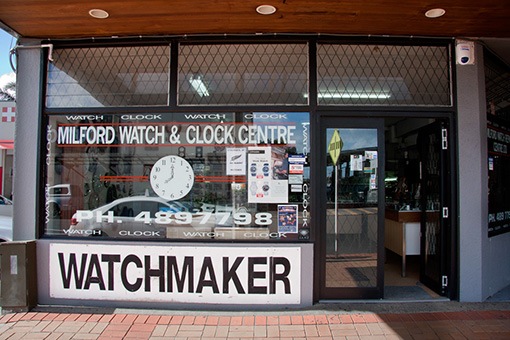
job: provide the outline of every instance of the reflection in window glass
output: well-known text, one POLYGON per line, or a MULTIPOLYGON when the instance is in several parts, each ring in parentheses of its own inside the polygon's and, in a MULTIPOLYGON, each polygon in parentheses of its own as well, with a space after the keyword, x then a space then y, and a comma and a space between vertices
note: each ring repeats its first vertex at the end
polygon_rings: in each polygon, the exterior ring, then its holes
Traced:
POLYGON ((214 45, 181 45, 179 56, 179 76, 178 101, 179 105, 267 105, 271 104, 294 105, 306 105, 308 101, 308 49, 306 44, 216 44, 214 45))
POLYGON ((309 236, 309 165, 307 161, 310 149, 309 114, 302 112, 268 113, 239 112, 235 113, 190 113, 94 115, 90 117, 51 116, 47 128, 47 164, 45 222, 45 234, 81 237, 95 236, 127 239, 246 240, 279 240, 284 241, 307 240, 309 236))
POLYGON ((318 77, 317 88, 317 100, 320 105, 389 105, 393 106, 408 105, 431 106, 452 106, 451 81, 449 71, 449 59, 447 47, 441 46, 352 45, 327 44, 319 44, 317 51, 317 73, 318 77))
POLYGON ((336 166, 329 157, 326 170, 327 176, 327 203, 335 202, 335 171, 338 171, 338 180, 341 181, 341 185, 337 185, 338 192, 336 197, 339 203, 355 208, 362 206, 376 206, 377 200, 376 180, 377 160, 377 129, 348 128, 343 128, 339 129, 328 129, 326 135, 326 140, 330 141, 335 130, 342 141, 342 153, 339 155, 336 166))
POLYGON ((378 203, 377 186, 379 173, 378 160, 378 148, 377 129, 363 128, 327 128, 326 133, 327 149, 328 157, 326 169, 327 180, 326 221, 326 283, 326 287, 377 287, 377 268, 378 256, 377 252, 378 236, 378 203))

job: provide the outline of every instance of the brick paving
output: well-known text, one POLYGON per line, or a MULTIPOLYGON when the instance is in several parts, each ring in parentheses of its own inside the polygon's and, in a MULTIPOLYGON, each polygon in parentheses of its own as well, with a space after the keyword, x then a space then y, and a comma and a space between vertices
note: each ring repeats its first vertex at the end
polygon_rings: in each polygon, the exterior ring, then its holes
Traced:
POLYGON ((197 312, 195 316, 188 313, 167 315, 153 315, 150 311, 116 314, 39 312, 13 313, 0 316, 0 339, 171 339, 340 339, 510 339, 510 310, 474 310, 470 311, 452 311, 400 313, 352 312, 343 311, 309 312, 255 312, 251 315, 246 312, 217 315, 213 313, 197 312))

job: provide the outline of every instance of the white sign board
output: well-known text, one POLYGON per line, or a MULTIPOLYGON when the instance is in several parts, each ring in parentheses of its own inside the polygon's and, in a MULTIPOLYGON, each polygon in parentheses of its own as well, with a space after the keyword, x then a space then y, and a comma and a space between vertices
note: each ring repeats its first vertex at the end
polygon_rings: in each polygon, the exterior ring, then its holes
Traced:
POLYGON ((61 244, 55 243, 50 245, 50 294, 51 298, 122 301, 167 302, 216 304, 299 304, 301 300, 300 274, 301 270, 301 249, 297 247, 195 247, 143 246, 88 244, 61 244))
POLYGON ((226 175, 235 175, 239 176, 246 175, 246 148, 226 148, 226 175))

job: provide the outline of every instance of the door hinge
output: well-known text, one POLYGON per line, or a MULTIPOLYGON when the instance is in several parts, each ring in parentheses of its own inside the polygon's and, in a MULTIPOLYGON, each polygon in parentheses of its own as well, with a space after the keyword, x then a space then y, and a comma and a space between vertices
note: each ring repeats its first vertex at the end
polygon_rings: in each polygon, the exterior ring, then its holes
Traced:
POLYGON ((443 275, 442 278, 442 286, 443 288, 448 287, 448 277, 445 275, 443 275))
POLYGON ((447 150, 448 148, 448 133, 446 128, 442 128, 441 135, 442 133, 442 148, 443 150, 447 150))
POLYGON ((448 207, 443 207, 442 212, 443 212, 442 216, 443 214, 443 218, 448 218, 449 216, 449 211, 448 207))

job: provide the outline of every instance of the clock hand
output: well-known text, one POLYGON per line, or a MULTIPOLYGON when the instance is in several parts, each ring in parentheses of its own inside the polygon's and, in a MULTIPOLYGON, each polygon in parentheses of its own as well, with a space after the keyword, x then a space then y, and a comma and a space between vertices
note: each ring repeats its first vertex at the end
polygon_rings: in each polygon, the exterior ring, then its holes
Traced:
POLYGON ((165 179, 165 184, 171 181, 174 177, 174 168, 172 165, 171 170, 170 176, 166 181, 165 179))

